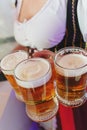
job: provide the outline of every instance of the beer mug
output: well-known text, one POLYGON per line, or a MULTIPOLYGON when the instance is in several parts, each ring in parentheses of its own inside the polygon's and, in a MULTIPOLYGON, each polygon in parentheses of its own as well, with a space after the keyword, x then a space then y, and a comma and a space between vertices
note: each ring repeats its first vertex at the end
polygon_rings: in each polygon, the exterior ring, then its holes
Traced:
POLYGON ((64 48, 58 51, 56 55, 55 56, 54 60, 56 73, 57 92, 59 101, 63 104, 70 107, 76 107, 82 105, 86 100, 86 95, 87 79, 87 51, 84 50, 84 49, 77 47, 68 47, 64 48))
MULTIPOLYGON (((55 53, 49 50, 40 50, 42 51, 38 51, 33 54, 34 59, 35 58, 39 58, 37 57, 42 58, 43 58, 47 60, 48 60, 51 65, 52 71, 53 76, 54 74, 54 85, 55 85, 56 75, 56 73, 54 65, 54 59, 55 53)), ((57 86, 55 86, 55 87, 56 87, 57 86)))
POLYGON ((0 66, 1 66, 1 70, 5 76, 12 86, 12 87, 15 92, 15 94, 18 100, 19 99, 20 101, 24 101, 23 100, 19 87, 16 82, 14 76, 14 69, 17 64, 23 60, 27 59, 28 57, 28 53, 25 51, 19 50, 21 51, 16 51, 12 53, 8 54, 4 57, 2 58, 0 66))
POLYGON ((54 117, 57 112, 58 108, 58 101, 56 96, 55 89, 53 81, 54 81, 54 76, 52 75, 52 71, 50 63, 46 60, 42 58, 32 58, 23 61, 17 65, 14 72, 15 78, 20 87, 21 92, 23 96, 25 104, 26 104, 26 112, 29 117, 36 122, 49 120, 50 118, 54 117))

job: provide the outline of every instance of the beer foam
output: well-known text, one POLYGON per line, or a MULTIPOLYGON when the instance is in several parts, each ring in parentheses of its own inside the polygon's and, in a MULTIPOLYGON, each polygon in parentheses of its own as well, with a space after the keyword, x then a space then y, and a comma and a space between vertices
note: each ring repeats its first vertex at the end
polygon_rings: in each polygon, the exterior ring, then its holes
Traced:
POLYGON ((18 51, 13 53, 12 53, 5 56, 1 61, 1 70, 2 70, 4 74, 9 74, 7 75, 13 74, 13 71, 17 64, 23 60, 27 59, 28 57, 28 53, 24 51, 18 51))
POLYGON ((79 54, 67 54, 69 55, 65 55, 56 62, 57 64, 58 66, 59 64, 58 68, 56 65, 56 70, 58 69, 58 70, 62 75, 71 76, 77 76, 83 74, 87 72, 87 66, 85 66, 87 63, 87 57, 83 55, 79 54), (86 67, 83 67, 84 66, 86 67))
POLYGON ((15 70, 15 74, 17 78, 18 79, 16 79, 19 85, 27 88, 37 87, 42 85, 47 82, 48 82, 51 77, 52 74, 51 69, 48 69, 51 67, 49 63, 49 62, 44 59, 40 58, 31 58, 33 59, 26 60, 17 66, 15 70))

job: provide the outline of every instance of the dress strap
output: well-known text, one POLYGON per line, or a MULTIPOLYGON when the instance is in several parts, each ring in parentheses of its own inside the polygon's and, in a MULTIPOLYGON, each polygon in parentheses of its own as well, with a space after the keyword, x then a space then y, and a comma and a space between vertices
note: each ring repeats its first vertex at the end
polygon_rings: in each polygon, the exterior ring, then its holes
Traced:
POLYGON ((17 6, 17 0, 15 0, 15 6, 17 6))

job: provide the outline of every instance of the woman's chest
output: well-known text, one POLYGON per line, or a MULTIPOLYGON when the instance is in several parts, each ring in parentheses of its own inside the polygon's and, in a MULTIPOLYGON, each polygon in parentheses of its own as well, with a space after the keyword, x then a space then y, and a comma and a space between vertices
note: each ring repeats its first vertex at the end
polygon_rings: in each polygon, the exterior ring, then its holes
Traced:
POLYGON ((26 19, 29 20, 30 19, 34 16, 46 5, 49 0, 36 0, 38 1, 32 0, 21 0, 20 5, 19 13, 18 17, 18 21, 23 22, 25 18, 26 19))

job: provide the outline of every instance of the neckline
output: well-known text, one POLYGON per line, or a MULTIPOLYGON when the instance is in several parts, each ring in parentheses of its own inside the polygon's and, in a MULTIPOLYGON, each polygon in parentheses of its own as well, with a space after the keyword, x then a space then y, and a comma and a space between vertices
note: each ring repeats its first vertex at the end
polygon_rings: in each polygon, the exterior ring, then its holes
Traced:
POLYGON ((22 24, 31 22, 31 21, 37 17, 43 12, 46 7, 47 9, 47 7, 49 3, 50 1, 51 3, 51 0, 47 0, 46 2, 40 10, 33 16, 29 19, 28 20, 26 19, 25 18, 23 22, 20 22, 18 19, 20 12, 23 0, 20 0, 20 2, 18 8, 18 14, 16 20, 17 23, 22 24))

